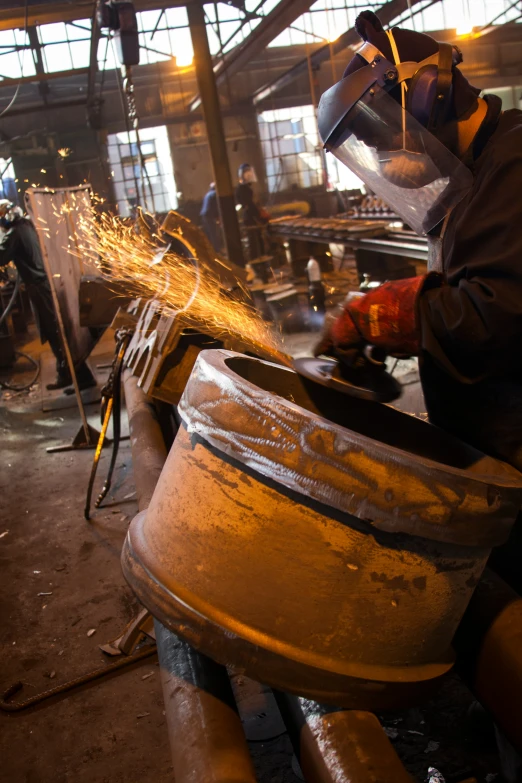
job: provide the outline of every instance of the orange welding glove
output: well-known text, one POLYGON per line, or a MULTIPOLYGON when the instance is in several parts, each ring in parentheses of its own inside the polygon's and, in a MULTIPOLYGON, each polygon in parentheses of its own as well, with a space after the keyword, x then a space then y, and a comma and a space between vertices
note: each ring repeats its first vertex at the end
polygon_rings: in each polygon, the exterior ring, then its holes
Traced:
POLYGON ((417 355, 420 350, 420 331, 418 315, 418 300, 424 289, 442 286, 442 275, 430 273, 426 275, 387 282, 366 294, 357 296, 348 296, 341 313, 326 330, 313 352, 315 356, 338 350, 345 351, 351 348, 372 344, 381 348, 388 354, 406 355, 417 355))

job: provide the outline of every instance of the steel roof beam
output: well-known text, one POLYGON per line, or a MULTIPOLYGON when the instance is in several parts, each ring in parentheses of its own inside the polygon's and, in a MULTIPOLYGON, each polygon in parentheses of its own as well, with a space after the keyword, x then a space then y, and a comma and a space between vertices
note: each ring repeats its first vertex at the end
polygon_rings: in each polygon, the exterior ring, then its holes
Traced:
MULTIPOLYGON (((268 44, 287 28, 304 13, 309 10, 315 0, 282 0, 268 13, 246 39, 243 43, 236 47, 213 68, 218 86, 247 65, 250 60, 266 48, 268 44)), ((189 105, 190 111, 196 110, 201 104, 200 96, 196 96, 189 105)))
MULTIPOLYGON (((61 0, 61 2, 52 2, 34 3, 29 0, 28 21, 29 26, 60 22, 71 22, 76 20, 89 18, 92 16, 93 0, 61 0)), ((19 28, 24 28, 25 20, 25 2, 18 2, 8 9, 3 2, 0 11, 0 30, 19 28)), ((157 10, 187 5, 187 0, 135 0, 136 11, 157 10)))
MULTIPOLYGON (((309 72, 309 68, 314 70, 337 54, 347 48, 361 43, 361 39, 355 29, 351 28, 334 41, 321 46, 308 58, 303 59, 286 72, 255 92, 253 98, 254 104, 260 103, 290 84, 299 77, 309 72)), ((391 0, 375 10, 381 22, 385 26, 409 7, 407 0, 391 0)), ((410 7, 416 4, 422 0, 411 0, 410 7)))

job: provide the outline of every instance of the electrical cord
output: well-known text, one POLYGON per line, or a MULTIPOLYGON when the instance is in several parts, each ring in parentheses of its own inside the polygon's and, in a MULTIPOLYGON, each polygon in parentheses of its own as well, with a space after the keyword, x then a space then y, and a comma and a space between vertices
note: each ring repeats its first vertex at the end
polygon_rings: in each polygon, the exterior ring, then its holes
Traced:
MULTIPOLYGON (((25 56, 26 48, 25 43, 22 55, 21 74, 13 97, 8 105, 0 114, 0 118, 4 116, 12 107, 17 99, 19 93, 23 78, 23 68, 25 56)), ((24 34, 27 38, 28 20, 28 10, 29 0, 25 0, 24 27, 24 34)))
POLYGON ((0 379, 0 387, 7 390, 18 392, 29 390, 39 377, 40 367, 37 361, 27 354, 27 353, 19 351, 15 351, 15 356, 24 358, 32 364, 36 368, 34 376, 29 383, 22 385, 18 385, 10 384, 0 379))
POLYGON ((20 278, 18 272, 16 274, 16 279, 14 289, 10 299, 4 311, 0 317, 0 326, 4 322, 14 305, 14 303, 20 287, 20 278))

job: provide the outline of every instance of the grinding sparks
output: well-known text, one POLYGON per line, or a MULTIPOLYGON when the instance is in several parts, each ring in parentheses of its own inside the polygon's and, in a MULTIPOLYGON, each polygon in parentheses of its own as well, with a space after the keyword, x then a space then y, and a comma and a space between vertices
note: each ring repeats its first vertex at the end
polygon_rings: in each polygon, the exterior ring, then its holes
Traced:
POLYGON ((72 150, 68 147, 64 147, 57 150, 58 155, 62 158, 66 158, 71 154, 72 150))
POLYGON ((134 227, 107 213, 95 216, 93 212, 88 219, 81 215, 78 222, 80 236, 76 244, 79 257, 92 261, 108 280, 126 282, 130 291, 139 296, 160 300, 167 311, 182 319, 188 326, 207 331, 215 338, 224 339, 231 338, 244 344, 245 348, 271 359, 288 365, 291 361, 283 349, 281 337, 272 331, 253 308, 224 291, 217 276, 201 259, 185 259, 157 245, 165 241, 155 233, 148 236, 137 233, 134 227))

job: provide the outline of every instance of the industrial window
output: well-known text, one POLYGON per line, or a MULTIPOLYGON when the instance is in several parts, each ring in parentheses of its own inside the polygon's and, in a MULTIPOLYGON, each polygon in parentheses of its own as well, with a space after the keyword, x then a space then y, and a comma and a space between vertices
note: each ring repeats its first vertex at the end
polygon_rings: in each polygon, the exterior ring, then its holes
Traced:
POLYGON ((68 23, 62 22, 38 26, 38 38, 41 45, 42 58, 45 71, 50 73, 88 67, 90 58, 91 21, 87 19, 68 23))
MULTIPOLYGON (((408 9, 392 20, 389 26, 401 26, 421 32, 456 28, 457 34, 463 35, 477 28, 504 24, 511 21, 518 23, 522 23, 522 15, 519 4, 511 0, 422 0, 410 10, 408 9)), ((272 41, 269 46, 287 46, 300 44, 319 45, 336 40, 340 34, 353 27, 357 14, 368 8, 378 9, 382 4, 382 0, 356 0, 318 0, 311 7, 309 11, 298 18, 295 22, 272 41)))
POLYGON ((161 213, 177 207, 177 196, 167 131, 165 126, 141 130, 139 135, 140 139, 141 157, 135 131, 109 135, 108 151, 116 198, 120 215, 126 217, 132 215, 135 208, 139 203, 150 212, 161 213))
MULTIPOLYGON (((391 22, 390 26, 400 25, 420 31, 432 31, 451 28, 463 35, 472 30, 510 23, 522 23, 520 3, 513 0, 421 0, 410 10, 404 11, 391 22)), ((271 42, 268 46, 287 46, 300 44, 319 45, 334 40, 353 25, 357 14, 368 7, 378 9, 383 0, 317 0, 310 9, 271 42)), ((137 12, 142 63, 147 64, 174 59, 180 68, 192 64, 193 54, 185 7, 137 12)), ((241 9, 223 1, 204 4, 210 48, 213 55, 224 54, 243 42, 269 12, 278 5, 279 0, 245 0, 241 9)), ((90 51, 91 20, 87 18, 68 23, 60 22, 37 26, 38 42, 44 71, 49 73, 85 68, 89 65, 90 51)), ((28 35, 21 29, 0 31, 0 81, 35 75, 39 55, 31 49, 28 35)), ((107 31, 103 31, 98 50, 98 62, 101 70, 117 68, 118 64, 107 31)))
POLYGON ((270 11, 280 0, 246 0, 243 10, 225 3, 209 3, 204 5, 207 24, 207 32, 210 50, 213 55, 227 52, 244 41, 261 21, 264 15, 270 11))
POLYGON ((323 158, 318 135, 315 113, 312 105, 287 109, 267 110, 259 115, 259 128, 265 163, 268 191, 273 192, 288 189, 295 185, 302 188, 314 187, 322 184, 324 180, 323 169, 323 158))
POLYGON ((0 81, 7 79, 16 79, 22 76, 30 76, 35 75, 36 71, 31 49, 30 48, 28 36, 21 29, 0 31, 0 81))
POLYGON ((457 35, 465 35, 478 28, 486 29, 493 25, 501 25, 511 22, 522 23, 522 13, 518 4, 510 0, 444 0, 437 2, 430 0, 424 0, 413 8, 413 15, 408 11, 401 14, 392 21, 391 26, 402 26, 409 29, 414 29, 420 32, 447 29, 456 29, 457 35))
POLYGON ((365 190, 364 183, 349 169, 340 162, 330 153, 325 153, 327 177, 327 190, 339 190, 339 191, 360 189, 365 190))
MULTIPOLYGON (((149 64, 174 59, 178 67, 190 66, 193 60, 193 51, 186 10, 183 6, 169 9, 137 12, 140 46, 140 63, 149 64)), ((244 11, 223 2, 204 4, 210 50, 213 55, 226 52, 243 41, 255 28, 265 14, 275 6, 279 0, 246 0, 244 11)), ((115 51, 105 33, 99 43, 98 58, 101 69, 109 69, 117 67, 115 51)))

